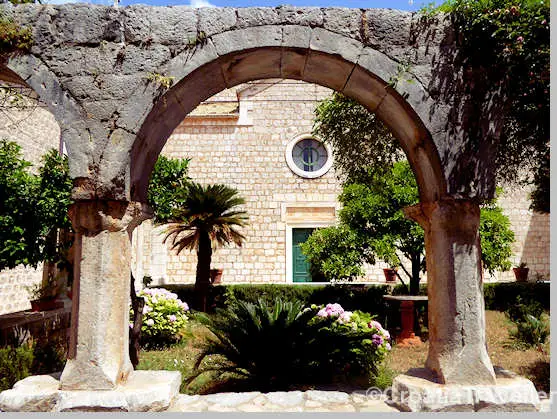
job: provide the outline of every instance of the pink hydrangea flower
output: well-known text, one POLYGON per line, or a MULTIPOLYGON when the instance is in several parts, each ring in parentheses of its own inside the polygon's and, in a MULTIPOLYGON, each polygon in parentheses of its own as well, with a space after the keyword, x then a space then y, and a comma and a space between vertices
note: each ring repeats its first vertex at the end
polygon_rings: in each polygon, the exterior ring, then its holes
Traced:
POLYGON ((174 322, 178 319, 177 318, 176 316, 172 314, 173 315, 169 315, 168 318, 169 321, 174 322))
POLYGON ((518 36, 520 37, 517 37, 517 41, 518 43, 522 43, 524 42, 524 38, 522 36, 518 36))
POLYGON ((348 311, 344 311, 339 317, 338 321, 342 324, 350 322, 351 316, 352 316, 352 312, 348 311))
POLYGON ((372 342, 375 346, 379 346, 383 344, 384 340, 382 336, 377 334, 373 334, 372 337, 372 342))
POLYGON ((339 316, 343 314, 344 310, 340 304, 336 303, 332 304, 327 304, 325 308, 325 310, 328 314, 330 316, 339 316))
POLYGON ((146 314, 154 310, 150 307, 151 306, 145 305, 143 309, 143 314, 146 314))
POLYGON ((183 302, 180 301, 179 304, 181 308, 185 311, 188 311, 189 309, 189 307, 187 303, 183 302))
POLYGON ((392 349, 390 344, 388 341, 385 346, 387 350, 391 351, 390 350, 392 349))
POLYGON ((382 325, 377 321, 373 320, 372 320, 368 323, 368 327, 371 329, 375 329, 379 331, 382 331, 383 329, 382 325))
POLYGON ((324 307, 323 309, 319 310, 317 314, 317 316, 322 317, 328 317, 328 314, 324 307))
POLYGON ((149 319, 145 321, 146 325, 151 326, 155 325, 154 324, 154 320, 153 319, 149 319))

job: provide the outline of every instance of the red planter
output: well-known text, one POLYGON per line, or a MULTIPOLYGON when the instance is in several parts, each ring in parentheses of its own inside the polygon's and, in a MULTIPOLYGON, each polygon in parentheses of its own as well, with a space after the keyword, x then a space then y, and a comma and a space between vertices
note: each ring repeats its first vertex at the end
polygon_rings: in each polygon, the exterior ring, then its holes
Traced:
POLYGON ((517 282, 527 282, 528 278, 529 268, 525 268, 517 267, 512 269, 514 270, 513 271, 517 282))
POLYGON ((386 282, 396 282, 397 271, 396 269, 388 268, 384 268, 383 270, 386 280, 386 282))
POLYGON ((51 298, 39 300, 34 300, 30 301, 31 305, 32 312, 47 311, 52 310, 63 307, 63 302, 58 301, 55 296, 51 298))
POLYGON ((214 284, 220 284, 221 282, 223 270, 221 269, 211 269, 210 271, 210 275, 211 283, 214 284))

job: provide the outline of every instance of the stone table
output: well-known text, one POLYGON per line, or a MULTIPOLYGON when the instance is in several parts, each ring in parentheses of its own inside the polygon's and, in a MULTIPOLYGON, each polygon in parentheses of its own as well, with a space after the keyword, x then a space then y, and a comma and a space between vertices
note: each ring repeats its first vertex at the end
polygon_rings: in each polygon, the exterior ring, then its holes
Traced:
POLYGON ((403 346, 420 345, 422 344, 421 340, 414 332, 414 302, 418 301, 421 302, 428 302, 428 296, 392 295, 384 295, 383 298, 388 301, 397 301, 401 303, 399 308, 401 315, 401 322, 402 330, 400 334, 397 338, 397 345, 403 346))

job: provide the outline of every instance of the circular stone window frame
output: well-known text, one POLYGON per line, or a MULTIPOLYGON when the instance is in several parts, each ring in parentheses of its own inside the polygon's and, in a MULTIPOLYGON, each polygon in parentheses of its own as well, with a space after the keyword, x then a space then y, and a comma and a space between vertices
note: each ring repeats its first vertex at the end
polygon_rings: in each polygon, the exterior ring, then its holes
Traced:
POLYGON ((310 133, 305 133, 297 136, 289 142, 286 148, 285 155, 287 164, 290 170, 302 178, 313 179, 324 176, 331 168, 333 164, 333 159, 332 148, 320 138, 310 133), (307 172, 297 166, 293 159, 292 154, 293 149, 300 141, 310 139, 320 142, 324 147, 327 153, 327 160, 322 168, 313 172, 307 172))

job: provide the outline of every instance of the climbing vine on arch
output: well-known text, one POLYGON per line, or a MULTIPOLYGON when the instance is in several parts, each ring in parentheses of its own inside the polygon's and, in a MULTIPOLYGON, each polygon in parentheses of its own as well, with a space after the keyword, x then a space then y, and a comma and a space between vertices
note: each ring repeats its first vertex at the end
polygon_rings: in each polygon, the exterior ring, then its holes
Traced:
POLYGON ((550 98, 549 94, 550 74, 550 0, 449 0, 437 7, 427 7, 422 12, 428 16, 440 12, 450 13, 456 30, 457 42, 461 50, 461 64, 463 68, 484 76, 492 83, 490 88, 506 99, 505 122, 497 154, 498 180, 508 181, 520 178, 535 185, 532 195, 532 209, 549 213, 549 148, 550 98))

